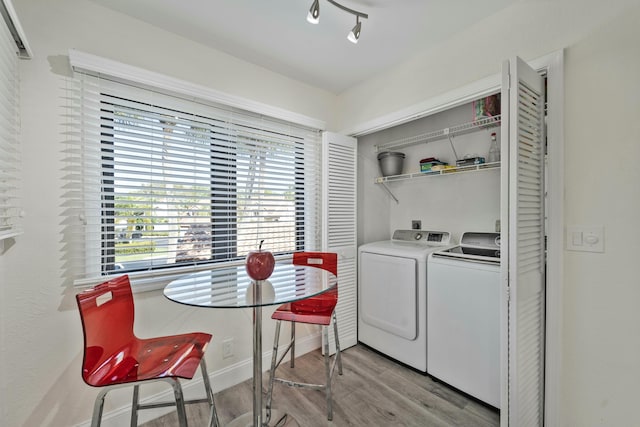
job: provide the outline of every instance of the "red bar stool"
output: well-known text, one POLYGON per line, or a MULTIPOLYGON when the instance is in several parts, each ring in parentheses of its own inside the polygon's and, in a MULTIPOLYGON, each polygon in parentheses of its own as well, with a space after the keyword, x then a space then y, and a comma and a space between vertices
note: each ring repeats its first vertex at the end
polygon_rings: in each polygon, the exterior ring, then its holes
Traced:
MULTIPOLYGON (((338 291, 337 287, 317 296, 279 306, 272 315, 272 319, 277 320, 267 396, 266 408, 268 421, 270 417, 274 381, 296 387, 302 387, 325 391, 327 404, 327 417, 330 422, 333 416, 331 389, 331 380, 337 363, 339 375, 342 375, 342 366, 337 321, 335 310, 338 300, 338 291), (292 381, 287 379, 275 377, 275 371, 278 367, 287 353, 291 352, 290 366, 294 369, 295 349, 295 323, 313 324, 322 326, 323 331, 325 375, 325 384, 314 384, 292 381), (291 322, 291 340, 278 360, 278 346, 281 323, 283 321, 291 322), (333 319, 333 323, 336 352, 333 363, 331 364, 329 353, 328 328, 333 319)), ((293 256, 293 264, 317 267, 328 271, 337 276, 337 254, 322 252, 295 252, 293 256)))
POLYGON ((83 379, 88 385, 101 388, 95 401, 91 426, 100 427, 105 397, 108 392, 115 388, 130 386, 134 386, 131 420, 131 426, 137 426, 138 410, 170 406, 176 406, 180 426, 187 426, 185 403, 208 403, 211 409, 210 426, 218 426, 219 423, 204 359, 204 352, 213 335, 205 333, 192 333, 144 339, 137 338, 133 333, 134 319, 134 303, 128 276, 124 275, 98 285, 77 295, 76 298, 82 322, 84 338, 84 354, 82 372, 83 379), (175 402, 157 403, 145 405, 138 403, 139 387, 143 382, 164 381, 170 383, 174 392, 175 402), (179 379, 191 379, 200 365, 207 398, 185 401, 179 379))

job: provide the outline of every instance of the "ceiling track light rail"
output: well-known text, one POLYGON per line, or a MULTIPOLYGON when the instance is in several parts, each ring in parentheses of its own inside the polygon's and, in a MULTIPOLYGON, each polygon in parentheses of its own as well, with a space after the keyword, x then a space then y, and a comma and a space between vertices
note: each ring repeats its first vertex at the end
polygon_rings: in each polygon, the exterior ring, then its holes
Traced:
POLYGON ((326 0, 326 1, 339 8, 357 17, 360 17, 366 19, 368 18, 368 14, 356 11, 340 4, 337 2, 333 0, 326 0))
MULTIPOLYGON (((356 18, 356 24, 348 34, 347 39, 353 43, 357 43, 360 36, 361 26, 360 18, 368 19, 368 14, 367 14, 354 10, 342 5, 334 0, 326 0, 327 2, 340 9, 355 16, 356 18)), ((307 17, 307 21, 313 24, 319 23, 319 17, 320 13, 319 0, 314 0, 309 10, 307 17)))

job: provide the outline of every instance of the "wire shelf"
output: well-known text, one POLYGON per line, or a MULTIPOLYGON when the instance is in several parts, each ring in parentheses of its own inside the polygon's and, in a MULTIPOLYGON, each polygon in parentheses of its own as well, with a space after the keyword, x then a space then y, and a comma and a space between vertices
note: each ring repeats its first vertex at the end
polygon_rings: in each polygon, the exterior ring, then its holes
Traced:
POLYGON ((402 148, 414 145, 420 143, 426 143, 475 131, 482 127, 486 129, 500 125, 501 119, 500 115, 494 116, 480 119, 470 122, 434 131, 381 144, 377 146, 377 151, 388 151, 402 148))
POLYGON ((383 177, 376 177, 374 182, 377 184, 381 184, 407 180, 445 175, 457 174, 461 173, 472 172, 495 169, 500 167, 500 162, 494 162, 492 163, 484 163, 475 165, 463 166, 458 166, 454 168, 427 172, 416 172, 407 174, 395 175, 383 177))

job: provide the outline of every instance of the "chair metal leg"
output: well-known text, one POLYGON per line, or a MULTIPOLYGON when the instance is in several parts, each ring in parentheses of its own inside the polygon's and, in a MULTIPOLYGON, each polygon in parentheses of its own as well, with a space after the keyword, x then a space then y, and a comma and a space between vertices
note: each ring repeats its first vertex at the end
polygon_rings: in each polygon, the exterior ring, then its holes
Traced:
POLYGON ((174 392, 174 400, 162 402, 143 404, 140 403, 140 383, 125 383, 108 386, 101 388, 95 400, 91 424, 91 427, 100 427, 104 404, 105 399, 108 392, 115 388, 129 387, 133 386, 133 393, 130 426, 137 427, 139 410, 150 409, 175 406, 177 413, 180 427, 187 427, 186 404, 201 403, 208 403, 211 409, 211 413, 209 423, 209 427, 219 427, 220 423, 215 405, 213 391, 211 387, 210 379, 208 375, 204 358, 201 358, 200 364, 206 396, 205 398, 185 400, 182 388, 179 379, 174 377, 158 378, 154 381, 161 381, 169 383, 172 387, 174 392))
POLYGON ((342 373, 342 367, 341 354, 338 336, 337 320, 334 312, 333 318, 336 349, 336 355, 333 363, 330 355, 329 344, 329 326, 322 326, 324 362, 325 366, 325 384, 312 384, 293 381, 283 378, 276 378, 274 373, 288 352, 291 351, 292 367, 293 367, 295 336, 295 322, 291 322, 292 337, 289 344, 282 354, 278 355, 279 338, 281 326, 281 321, 277 320, 274 342, 266 402, 266 423, 270 423, 273 395, 273 387, 275 380, 289 386, 302 387, 325 391, 327 407, 327 419, 332 422, 333 416, 332 381, 333 371, 337 363, 340 376, 342 373))
POLYGON ((294 369, 295 361, 295 322, 290 322, 291 324, 291 346, 290 367, 294 369))
POLYGON ((133 391, 132 407, 131 412, 131 417, 130 426, 133 427, 137 427, 138 418, 139 396, 139 385, 135 385, 133 391))
POLYGON ((204 357, 200 360, 200 364, 205 390, 209 404, 210 408, 210 412, 209 427, 219 427, 220 423, 215 405, 214 396, 211 386, 209 377, 207 371, 205 362, 204 357))
POLYGON ((92 418, 91 427, 100 427, 104 404, 105 398, 109 390, 108 388, 100 390, 97 396, 94 404, 94 408, 92 418))
POLYGON ((272 354, 272 359, 270 369, 269 381, 268 386, 266 404, 266 414, 265 421, 267 425, 270 421, 271 414, 272 396, 276 365, 277 356, 281 323, 279 319, 276 323, 276 327, 273 347, 272 354))
POLYGON ((167 380, 173 387, 179 424, 180 427, 188 427, 183 392, 179 381, 175 378, 171 378, 167 380))
POLYGON ((323 326, 324 355, 325 373, 325 389, 327 406, 328 420, 331 421, 333 414, 332 406, 331 389, 331 363, 330 363, 328 327, 327 326, 323 326))
POLYGON ((334 310, 333 317, 334 336, 336 348, 336 362, 338 366, 338 371, 339 375, 342 375, 343 373, 342 367, 341 352, 339 341, 338 328, 337 323, 337 319, 335 311, 334 310))

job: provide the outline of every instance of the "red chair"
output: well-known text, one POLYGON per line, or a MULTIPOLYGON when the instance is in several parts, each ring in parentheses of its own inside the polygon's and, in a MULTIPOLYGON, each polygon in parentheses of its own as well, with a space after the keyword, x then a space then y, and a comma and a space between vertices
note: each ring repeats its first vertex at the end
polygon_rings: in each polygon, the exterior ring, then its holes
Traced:
MULTIPOLYGON (((280 305, 272 315, 272 319, 277 320, 267 396, 267 420, 270 416, 274 380, 290 386, 311 388, 317 390, 325 390, 327 404, 328 418, 330 422, 333 417, 331 390, 331 380, 337 363, 339 375, 342 375, 342 366, 337 321, 335 310, 338 300, 338 291, 337 286, 322 294, 299 301, 280 305), (295 351, 295 323, 322 325, 323 332, 325 375, 325 384, 314 384, 291 381, 287 379, 275 377, 275 371, 278 367, 288 352, 290 352, 290 366, 294 369, 295 351), (289 344, 278 360, 277 356, 281 321, 291 322, 291 336, 289 344), (330 363, 328 332, 328 328, 333 319, 333 323, 336 352, 333 364, 330 363)), ((293 256, 293 264, 317 267, 328 271, 337 276, 337 254, 322 252, 295 252, 293 256)))
POLYGON ((176 406, 180 426, 187 426, 185 403, 209 403, 211 410, 210 426, 219 425, 208 374, 203 356, 212 335, 204 333, 193 333, 145 339, 139 339, 134 334, 134 303, 128 276, 124 275, 100 284, 77 295, 76 298, 82 322, 84 338, 84 354, 82 372, 82 377, 88 385, 101 388, 95 402, 91 426, 100 427, 105 397, 108 392, 115 388, 130 386, 134 386, 131 420, 131 426, 136 426, 138 410, 169 406, 176 406), (166 381, 173 387, 175 402, 159 403, 143 405, 138 402, 140 384, 152 381, 166 381), (179 378, 191 379, 200 365, 207 398, 185 402, 179 378))

